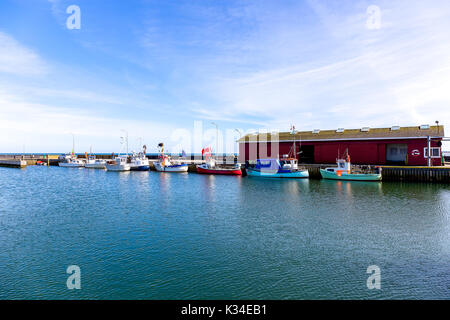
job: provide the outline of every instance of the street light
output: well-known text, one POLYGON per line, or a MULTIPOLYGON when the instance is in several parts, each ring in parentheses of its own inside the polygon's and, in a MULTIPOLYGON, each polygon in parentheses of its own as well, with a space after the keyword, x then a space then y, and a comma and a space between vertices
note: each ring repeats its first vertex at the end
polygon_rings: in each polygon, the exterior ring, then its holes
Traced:
MULTIPOLYGON (((235 131, 239 134, 239 139, 235 141, 238 142, 242 137, 242 131, 240 129, 236 128, 235 127, 235 131)), ((239 145, 237 150, 238 152, 239 154, 239 145)))

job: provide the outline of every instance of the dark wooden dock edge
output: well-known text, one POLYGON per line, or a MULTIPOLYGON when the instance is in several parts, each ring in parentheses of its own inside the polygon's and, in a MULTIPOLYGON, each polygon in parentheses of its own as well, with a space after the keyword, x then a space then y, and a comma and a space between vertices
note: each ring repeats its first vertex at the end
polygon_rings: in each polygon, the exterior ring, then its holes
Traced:
MULTIPOLYGON (((434 167, 418 167, 396 166, 379 166, 381 169, 382 177, 382 181, 397 181, 420 182, 443 183, 450 183, 450 166, 434 167)), ((334 165, 326 164, 303 165, 308 169, 310 179, 321 179, 320 170, 334 165)))
POLYGON ((382 166, 382 181, 401 181, 420 182, 443 183, 450 183, 450 167, 406 167, 382 166))

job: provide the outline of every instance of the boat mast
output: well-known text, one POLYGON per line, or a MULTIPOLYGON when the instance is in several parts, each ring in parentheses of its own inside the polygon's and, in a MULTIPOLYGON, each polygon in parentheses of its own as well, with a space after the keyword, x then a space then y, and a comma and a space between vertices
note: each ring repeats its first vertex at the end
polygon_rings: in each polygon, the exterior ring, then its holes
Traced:
POLYGON ((123 129, 121 131, 125 132, 126 136, 125 135, 126 145, 126 154, 128 157, 128 131, 127 131, 123 129))
POLYGON ((215 147, 216 149, 215 152, 216 150, 215 155, 217 159, 218 145, 218 126, 215 122, 211 122, 211 124, 213 124, 216 128, 216 145, 215 147))
POLYGON ((293 135, 293 148, 292 146, 293 150, 294 158, 297 159, 296 145, 295 140, 295 126, 291 124, 291 135, 293 135))
POLYGON ((74 155, 75 143, 75 138, 73 133, 71 133, 73 140, 72 155, 74 155))

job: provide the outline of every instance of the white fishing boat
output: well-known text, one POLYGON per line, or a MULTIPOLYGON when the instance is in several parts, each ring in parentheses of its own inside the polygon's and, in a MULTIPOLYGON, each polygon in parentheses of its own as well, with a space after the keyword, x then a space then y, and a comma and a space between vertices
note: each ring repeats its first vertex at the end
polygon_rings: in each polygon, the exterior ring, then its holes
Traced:
POLYGON ((164 154, 164 147, 162 142, 158 146, 160 150, 160 155, 158 160, 154 164, 156 170, 160 172, 187 172, 188 170, 188 166, 187 164, 172 160, 173 159, 169 156, 164 154))
POLYGON ((109 171, 114 171, 118 172, 125 171, 130 171, 131 168, 129 163, 128 162, 128 157, 126 156, 119 156, 114 159, 114 160, 106 162, 106 170, 109 171))
POLYGON ((128 153, 128 132, 124 130, 121 130, 126 133, 126 137, 121 137, 121 151, 120 149, 119 155, 112 160, 106 162, 106 170, 109 171, 122 172, 126 171, 130 171, 131 168, 128 153), (122 154, 122 152, 125 145, 126 147, 126 154, 122 154))
POLYGON ((106 169, 106 160, 102 159, 96 159, 95 156, 89 155, 85 164, 85 168, 92 169, 106 169))
POLYGON ((129 157, 129 161, 131 170, 136 171, 148 171, 150 168, 150 164, 149 160, 146 156, 146 147, 144 144, 142 152, 137 153, 133 152, 131 156, 129 157))
POLYGON ((351 166, 350 157, 347 151, 347 155, 346 159, 337 159, 337 167, 331 167, 324 169, 320 169, 321 176, 325 179, 340 180, 367 181, 382 181, 382 176, 380 172, 374 173, 359 173, 353 172, 351 166))
POLYGON ((58 164, 60 167, 77 168, 84 167, 85 165, 85 161, 81 159, 78 159, 76 155, 75 154, 75 137, 73 133, 72 135, 73 141, 72 152, 69 154, 65 154, 58 157, 58 164))
POLYGON ((59 159, 58 165, 61 167, 76 168, 84 167, 85 165, 85 161, 81 159, 78 159, 75 154, 71 154, 69 155, 65 155, 61 156, 57 159, 59 159))

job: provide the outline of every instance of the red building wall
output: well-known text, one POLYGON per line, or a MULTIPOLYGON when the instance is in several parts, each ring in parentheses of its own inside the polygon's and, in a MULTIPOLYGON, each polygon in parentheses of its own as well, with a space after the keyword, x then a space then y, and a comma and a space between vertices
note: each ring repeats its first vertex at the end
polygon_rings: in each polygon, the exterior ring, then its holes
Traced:
MULTIPOLYGON (((352 141, 318 141, 302 142, 301 146, 310 146, 314 146, 314 163, 325 164, 330 163, 335 163, 338 154, 343 157, 347 149, 351 157, 351 162, 355 164, 366 164, 381 165, 386 164, 386 149, 388 144, 406 144, 408 147, 408 165, 415 166, 423 166, 427 165, 427 159, 424 155, 424 150, 427 146, 427 138, 421 139, 400 139, 396 140, 392 139, 380 140, 352 141)), ((294 144, 291 142, 279 142, 278 151, 275 145, 271 151, 272 145, 270 143, 240 143, 240 152, 239 157, 241 162, 248 160, 255 160, 258 158, 275 158, 277 151, 280 157, 285 154, 288 154, 294 144)), ((438 166, 442 163, 440 158, 432 158, 432 165, 438 166)), ((437 140, 431 141, 431 147, 437 147, 437 140)), ((296 146, 298 151, 300 146, 297 142, 296 146)))

